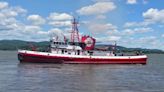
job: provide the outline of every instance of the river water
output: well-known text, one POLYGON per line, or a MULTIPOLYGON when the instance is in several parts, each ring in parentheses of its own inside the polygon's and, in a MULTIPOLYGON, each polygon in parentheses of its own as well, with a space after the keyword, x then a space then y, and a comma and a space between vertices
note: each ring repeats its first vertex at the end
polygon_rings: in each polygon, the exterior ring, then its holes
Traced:
POLYGON ((111 65, 97 65, 69 64, 33 64, 25 63, 21 64, 17 59, 17 52, 13 51, 0 51, 0 92, 164 92, 164 54, 149 54, 148 57, 148 61, 147 65, 121 65, 117 64, 111 65))

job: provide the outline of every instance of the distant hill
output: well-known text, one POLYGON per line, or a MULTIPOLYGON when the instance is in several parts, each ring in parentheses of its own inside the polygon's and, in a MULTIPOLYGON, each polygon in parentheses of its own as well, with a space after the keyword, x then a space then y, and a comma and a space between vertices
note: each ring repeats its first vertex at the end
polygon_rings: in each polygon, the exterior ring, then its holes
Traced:
MULTIPOLYGON (((31 48, 31 46, 37 47, 37 50, 42 51, 48 50, 49 44, 51 44, 47 41, 37 42, 24 41, 20 40, 0 40, 0 50, 10 50, 25 49, 30 50, 31 48)), ((132 52, 139 51, 143 53, 164 53, 164 51, 158 49, 154 49, 138 48, 129 48, 121 46, 117 46, 116 49, 117 47, 117 52, 132 52)), ((96 48, 103 48, 108 47, 108 50, 112 50, 111 49, 110 47, 114 47, 112 45, 108 45, 104 44, 102 46, 102 44, 100 45, 96 45, 96 48)))
POLYGON ((0 40, 0 50, 10 50, 25 49, 31 49, 31 46, 37 47, 38 50, 44 50, 49 46, 49 42, 45 41, 41 42, 32 42, 28 41, 14 40, 0 40))
MULTIPOLYGON (((116 46, 117 52, 134 52, 138 51, 144 53, 158 53, 161 54, 159 53, 164 54, 164 51, 163 50, 155 49, 139 48, 129 48, 121 46, 117 46, 117 48, 116 46)), ((104 45, 106 44, 102 45, 103 44, 99 45, 96 45, 96 47, 102 47, 100 48, 106 47, 115 47, 112 45, 104 45)), ((108 49, 110 50, 111 48, 108 49)))

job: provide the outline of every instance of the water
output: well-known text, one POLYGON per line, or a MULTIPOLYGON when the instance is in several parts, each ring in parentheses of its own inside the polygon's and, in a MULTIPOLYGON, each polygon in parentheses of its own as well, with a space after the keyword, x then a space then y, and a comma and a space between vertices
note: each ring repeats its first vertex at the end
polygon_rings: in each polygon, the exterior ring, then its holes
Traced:
POLYGON ((164 54, 152 54, 148 55, 149 59, 148 60, 148 64, 146 65, 117 65, 119 64, 113 65, 88 65, 72 64, 74 65, 68 64, 20 64, 18 60, 17 59, 16 52, 12 51, 0 51, 0 92, 164 92, 164 54))

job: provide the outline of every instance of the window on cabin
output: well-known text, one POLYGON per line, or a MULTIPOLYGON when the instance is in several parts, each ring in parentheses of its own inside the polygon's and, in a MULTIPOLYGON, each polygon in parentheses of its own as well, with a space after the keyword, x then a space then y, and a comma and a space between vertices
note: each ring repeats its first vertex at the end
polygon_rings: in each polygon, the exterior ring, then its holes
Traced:
POLYGON ((62 54, 64 54, 64 50, 62 48, 62 54))
POLYGON ((77 50, 77 55, 80 55, 80 50, 77 50))

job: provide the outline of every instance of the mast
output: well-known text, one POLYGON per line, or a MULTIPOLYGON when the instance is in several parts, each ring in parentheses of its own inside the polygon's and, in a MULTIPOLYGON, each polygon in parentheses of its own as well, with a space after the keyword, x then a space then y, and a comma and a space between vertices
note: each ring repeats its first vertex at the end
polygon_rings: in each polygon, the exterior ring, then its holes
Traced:
POLYGON ((116 54, 117 46, 117 42, 115 40, 114 52, 115 56, 116 54))
POLYGON ((78 22, 75 18, 74 16, 72 23, 72 27, 71 38, 71 42, 76 42, 74 41, 80 42, 79 33, 78 27, 76 26, 78 26, 78 22))

